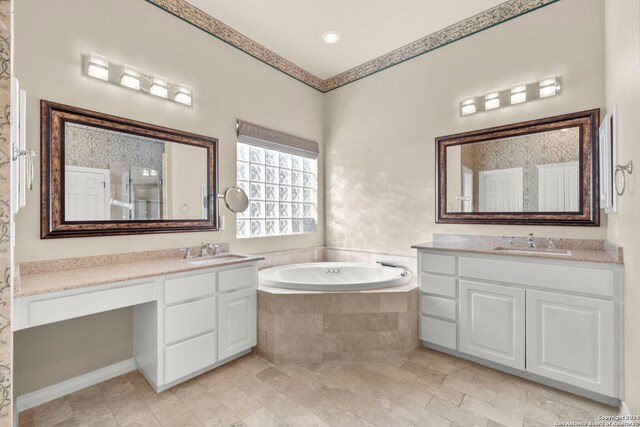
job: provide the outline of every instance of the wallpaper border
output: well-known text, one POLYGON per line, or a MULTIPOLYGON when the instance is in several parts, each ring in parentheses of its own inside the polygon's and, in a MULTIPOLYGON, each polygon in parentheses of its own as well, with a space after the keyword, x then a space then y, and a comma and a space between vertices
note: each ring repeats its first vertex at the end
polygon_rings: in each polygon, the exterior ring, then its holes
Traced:
POLYGON ((430 34, 422 38, 332 77, 323 80, 247 37, 184 0, 144 0, 188 23, 233 46, 264 63, 321 92, 325 93, 439 48, 556 2, 561 0, 510 0, 462 21, 430 34))

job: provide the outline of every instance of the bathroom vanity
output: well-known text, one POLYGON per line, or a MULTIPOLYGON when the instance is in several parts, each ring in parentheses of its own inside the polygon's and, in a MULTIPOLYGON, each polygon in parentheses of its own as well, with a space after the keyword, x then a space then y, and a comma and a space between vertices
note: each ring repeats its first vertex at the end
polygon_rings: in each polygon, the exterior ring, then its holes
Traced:
POLYGON ((471 241, 433 242, 417 245, 420 291, 420 338, 424 345, 466 358, 540 382, 609 403, 623 398, 623 274, 622 257, 613 255, 602 248, 572 249, 570 255, 557 255, 540 252, 512 251, 471 241))
POLYGON ((133 356, 136 366, 158 392, 249 352, 256 344, 257 311, 256 304, 257 280, 257 263, 262 257, 223 254, 217 257, 185 260, 174 258, 151 259, 112 264, 93 260, 99 265, 88 266, 95 257, 76 258, 76 264, 64 269, 65 259, 57 265, 52 261, 30 266, 29 274, 22 274, 14 303, 14 331, 125 307, 133 307, 133 356))

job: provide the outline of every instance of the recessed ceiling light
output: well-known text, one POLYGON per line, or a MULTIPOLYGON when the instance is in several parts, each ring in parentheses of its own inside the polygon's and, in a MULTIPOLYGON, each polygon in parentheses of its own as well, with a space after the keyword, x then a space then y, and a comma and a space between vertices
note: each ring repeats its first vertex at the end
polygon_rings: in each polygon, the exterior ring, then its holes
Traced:
POLYGON ((340 39, 340 34, 334 31, 327 31, 329 32, 325 32, 322 36, 322 40, 326 43, 329 44, 333 44, 339 41, 340 39))

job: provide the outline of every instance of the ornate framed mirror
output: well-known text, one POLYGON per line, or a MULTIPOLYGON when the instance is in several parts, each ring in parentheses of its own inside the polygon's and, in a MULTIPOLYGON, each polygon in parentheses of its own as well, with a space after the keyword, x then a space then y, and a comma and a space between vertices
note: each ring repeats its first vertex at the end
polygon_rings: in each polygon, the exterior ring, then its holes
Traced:
POLYGON ((436 138, 436 184, 437 188, 436 223, 559 225, 599 226, 598 145, 599 109, 586 111, 453 135, 436 138))
POLYGON ((42 100, 41 105, 41 238, 52 238, 218 230, 217 163, 217 139, 42 100))

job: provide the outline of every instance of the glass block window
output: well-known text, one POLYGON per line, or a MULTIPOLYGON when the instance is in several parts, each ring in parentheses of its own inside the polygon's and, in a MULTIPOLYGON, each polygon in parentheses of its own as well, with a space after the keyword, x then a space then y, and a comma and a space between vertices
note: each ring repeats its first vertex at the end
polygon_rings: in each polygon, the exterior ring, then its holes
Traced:
POLYGON ((237 238, 248 238, 313 233, 317 227, 317 160, 241 143, 237 143, 237 185, 245 191, 249 197, 249 207, 245 212, 237 214, 237 238))

